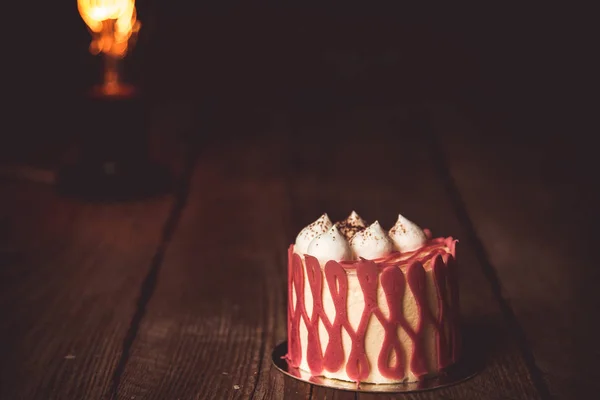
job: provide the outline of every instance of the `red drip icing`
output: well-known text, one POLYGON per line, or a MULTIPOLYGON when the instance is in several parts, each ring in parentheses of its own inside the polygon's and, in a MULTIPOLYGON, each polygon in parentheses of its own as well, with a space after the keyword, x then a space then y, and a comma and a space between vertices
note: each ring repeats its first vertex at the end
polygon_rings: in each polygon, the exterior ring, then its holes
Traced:
POLYGON ((407 282, 415 300, 418 314, 417 324, 414 330, 408 327, 405 329, 413 341, 413 355, 411 358, 411 371, 418 377, 427 374, 426 360, 423 348, 423 335, 424 321, 429 311, 426 300, 426 275, 422 264, 417 261, 409 266, 406 275, 407 282))
POLYGON ((346 272, 340 264, 335 262, 328 262, 325 266, 324 271, 327 278, 328 285, 331 295, 334 300, 335 314, 333 323, 328 331, 329 337, 329 342, 326 349, 325 358, 325 368, 329 371, 336 371, 340 369, 344 362, 344 352, 342 344, 342 327, 348 328, 348 324, 347 309, 345 305, 347 301, 346 297, 348 289, 348 284, 346 272))
POLYGON ((395 267, 388 267, 381 273, 381 283, 386 299, 389 311, 389 319, 386 319, 382 312, 379 308, 376 314, 378 318, 385 330, 385 334, 381 352, 378 358, 378 366, 383 376, 392 379, 402 380, 405 374, 404 355, 404 351, 400 342, 397 337, 397 325, 400 325, 404 330, 409 329, 409 324, 403 317, 402 302, 397 300, 404 298, 406 287, 406 283, 405 276, 399 268, 395 267), (389 366, 388 361, 393 353, 396 361, 394 366, 389 366))
POLYGON ((385 330, 382 347, 376 363, 381 375, 389 379, 401 380, 405 377, 404 350, 397 333, 398 327, 405 331, 413 344, 413 351, 410 358, 410 369, 415 376, 421 376, 427 373, 426 356, 423 346, 424 334, 424 324, 428 321, 436 331, 437 362, 439 370, 456 361, 459 352, 458 321, 458 290, 455 272, 455 239, 430 239, 430 244, 420 251, 400 257, 397 253, 383 260, 362 260, 351 263, 328 261, 322 271, 319 263, 314 257, 306 255, 304 259, 313 302, 311 315, 306 311, 304 295, 304 271, 302 258, 293 252, 293 245, 288 252, 288 359, 293 366, 298 367, 302 360, 302 347, 299 334, 300 320, 302 319, 308 331, 307 350, 307 363, 313 375, 320 375, 324 371, 338 371, 344 363, 344 351, 342 343, 342 327, 351 339, 351 347, 346 366, 346 372, 349 378, 357 382, 364 381, 369 376, 371 367, 366 352, 364 341, 369 320, 373 316, 379 320, 385 330), (358 327, 355 331, 350 324, 347 310, 348 270, 355 270, 362 291, 365 305, 358 327), (436 319, 427 305, 426 271, 423 264, 433 259, 430 265, 434 278, 437 298, 438 314, 436 319), (407 284, 415 300, 418 313, 417 325, 414 330, 403 315, 403 302, 407 284), (335 315, 333 323, 327 318, 322 302, 324 276, 335 307, 335 315), (389 309, 389 318, 385 317, 377 302, 377 289, 380 282, 389 309), (319 336, 319 321, 324 325, 329 337, 324 355, 319 336), (395 360, 392 366, 388 364, 393 353, 395 360), (292 287, 297 295, 293 305, 292 287), (448 297, 446 284, 450 292, 448 297))
MULTIPOLYGON (((318 324, 320 319, 325 321, 322 300, 322 277, 320 263, 314 258, 309 259, 307 258, 305 263, 306 267, 307 277, 309 284, 313 301, 313 311, 310 318, 304 318, 308 333, 307 352, 307 360, 310 370, 318 374, 322 372, 323 368, 323 354, 320 342, 318 324)), ((307 311, 304 309, 302 316, 308 317, 307 311)))
POLYGON ((444 368, 452 363, 452 357, 451 353, 452 349, 448 345, 448 340, 445 327, 449 322, 447 321, 448 315, 447 310, 450 310, 450 305, 448 304, 447 283, 447 268, 443 261, 442 257, 438 255, 433 262, 432 270, 434 277, 434 282, 436 287, 437 299, 438 315, 433 325, 434 325, 436 332, 436 339, 438 362, 439 367, 444 368))
POLYGON ((452 345, 452 362, 457 362, 461 352, 460 327, 460 318, 459 297, 458 282, 454 252, 453 250, 451 255, 450 253, 444 257, 444 262, 446 266, 447 275, 449 284, 450 292, 451 315, 450 338, 452 345))
POLYGON ((302 351, 299 333, 299 324, 303 311, 305 312, 304 301, 304 285, 302 261, 299 256, 293 253, 293 249, 291 246, 288 252, 289 275, 288 276, 288 341, 288 358, 293 366, 299 366, 302 358, 302 351), (293 305, 292 285, 296 295, 296 301, 293 305))
POLYGON ((446 267, 446 271, 450 292, 450 324, 450 341, 452 344, 452 357, 451 362, 453 363, 457 362, 461 352, 460 323, 459 293, 456 260, 456 244, 458 240, 449 237, 445 239, 445 243, 449 250, 449 254, 443 255, 443 261, 446 267))
MULTIPOLYGON (((370 372, 370 366, 365 349, 365 342, 366 330, 373 311, 378 310, 377 297, 378 273, 378 269, 375 263, 371 261, 361 261, 358 265, 356 270, 358 279, 363 293, 365 306, 357 329, 354 333, 347 318, 348 323, 349 333, 351 332, 352 345, 346 368, 346 372, 349 378, 357 382, 364 381, 368 376, 370 372)), ((345 309, 347 303, 342 305, 345 309)))

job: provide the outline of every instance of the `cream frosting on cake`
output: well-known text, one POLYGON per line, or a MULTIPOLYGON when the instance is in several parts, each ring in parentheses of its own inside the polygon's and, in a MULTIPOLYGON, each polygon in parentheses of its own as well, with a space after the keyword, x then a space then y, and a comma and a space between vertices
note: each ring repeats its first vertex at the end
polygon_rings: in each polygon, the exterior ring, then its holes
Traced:
POLYGON ((432 239, 429 231, 422 229, 400 214, 394 226, 387 233, 376 220, 369 226, 354 210, 347 219, 333 224, 326 213, 302 230, 288 252, 288 363, 311 375, 351 381, 385 384, 419 380, 439 373, 458 360, 460 350, 455 253, 456 240, 450 237, 432 239))

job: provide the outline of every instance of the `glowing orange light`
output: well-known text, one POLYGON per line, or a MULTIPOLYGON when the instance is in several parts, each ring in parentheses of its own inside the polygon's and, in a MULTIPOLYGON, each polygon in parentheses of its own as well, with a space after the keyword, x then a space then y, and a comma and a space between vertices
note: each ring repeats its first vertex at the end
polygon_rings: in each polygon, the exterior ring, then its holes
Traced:
POLYGON ((128 48, 134 41, 141 26, 136 15, 135 0, 78 0, 78 7, 80 15, 88 27, 92 35, 92 41, 90 45, 90 53, 95 54, 103 53, 105 57, 105 67, 103 92, 114 93, 119 90, 119 79, 117 67, 117 61, 126 55, 128 48))

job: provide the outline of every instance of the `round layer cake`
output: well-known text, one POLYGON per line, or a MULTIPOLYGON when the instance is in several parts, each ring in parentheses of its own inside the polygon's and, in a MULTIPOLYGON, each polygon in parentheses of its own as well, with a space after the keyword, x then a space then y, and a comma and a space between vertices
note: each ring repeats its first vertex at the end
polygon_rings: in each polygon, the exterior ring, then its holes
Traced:
POLYGON ((353 211, 346 220, 333 223, 326 214, 304 228, 288 251, 288 362, 306 374, 356 382, 385 384, 416 381, 438 374, 457 361, 460 354, 458 286, 457 287, 455 242, 454 238, 433 238, 428 230, 423 230, 400 214, 394 226, 387 233, 377 221, 369 225, 353 211))

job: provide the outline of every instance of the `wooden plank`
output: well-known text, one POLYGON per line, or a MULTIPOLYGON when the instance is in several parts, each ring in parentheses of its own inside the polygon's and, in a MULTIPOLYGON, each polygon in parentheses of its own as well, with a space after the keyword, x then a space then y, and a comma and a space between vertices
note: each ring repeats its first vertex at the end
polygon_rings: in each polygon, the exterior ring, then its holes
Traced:
POLYGON ((188 201, 178 229, 168 250, 157 287, 131 351, 130 361, 125 369, 119 392, 120 398, 173 399, 280 398, 309 398, 311 385, 301 384, 271 369, 271 349, 286 337, 286 250, 290 235, 285 232, 289 206, 280 168, 285 157, 278 129, 270 129, 263 121, 250 124, 246 121, 227 117, 219 122, 218 130, 208 134, 213 139, 204 143, 196 166, 188 201))
POLYGON ((437 132, 446 153, 450 173, 485 253, 499 280, 501 295, 514 311, 517 328, 533 352, 535 367, 539 369, 551 395, 557 398, 588 398, 600 389, 600 352, 596 349, 597 333, 589 319, 596 314, 600 298, 595 287, 600 277, 595 261, 595 246, 598 196, 595 173, 593 150, 581 139, 576 121, 570 121, 563 132, 562 125, 551 125, 541 118, 534 124, 506 125, 506 121, 491 113, 478 125, 454 109, 438 107, 432 110, 437 132))
POLYGON ((356 400, 357 396, 356 392, 342 390, 338 390, 334 389, 317 386, 313 386, 310 399, 316 399, 339 400, 356 400))
MULTIPOLYGON (((173 224, 173 210, 178 204, 171 195, 134 202, 112 203, 87 203, 56 195, 53 180, 47 180, 48 186, 32 184, 28 175, 24 181, 1 180, 2 194, 0 201, 0 313, 3 317, 0 327, 0 352, 3 356, 0 366, 0 398, 101 398, 116 389, 121 371, 127 360, 128 347, 133 339, 153 282, 153 272, 159 267, 164 238, 173 224)), ((152 102, 148 122, 151 157, 171 169, 176 179, 180 177, 184 155, 181 139, 190 126, 189 105, 173 103, 173 108, 152 102)), ((45 140, 52 145, 34 155, 30 152, 40 149, 40 143, 35 143, 25 152, 32 157, 19 156, 18 160, 35 166, 41 160, 58 161, 73 142, 60 135, 49 135, 45 140)), ((54 175, 59 162, 51 162, 47 173, 54 175)))
POLYGON ((297 115, 288 123, 269 128, 258 126, 242 135, 232 134, 243 129, 244 121, 235 121, 221 128, 222 134, 206 145, 195 169, 190 196, 179 227, 168 250, 158 283, 135 341, 119 389, 119 397, 216 399, 231 398, 311 398, 368 399, 372 396, 313 387, 284 376, 271 367, 270 354, 273 346, 286 338, 286 249, 302 227, 326 210, 335 219, 341 219, 354 208, 370 221, 376 218, 389 227, 399 210, 440 234, 451 234, 463 239, 460 248, 462 271, 461 282, 463 313, 468 328, 467 345, 473 350, 485 351, 488 358, 486 369, 474 379, 460 385, 434 392, 420 394, 415 398, 538 398, 522 358, 508 334, 502 315, 465 233, 456 217, 434 170, 426 139, 402 121, 408 116, 393 110, 356 111, 320 120, 313 114, 311 127, 304 115, 297 115))
MULTIPOLYGON (((439 235, 453 235, 461 240, 458 251, 461 268, 460 281, 462 314, 467 328, 465 345, 473 351, 485 352, 487 359, 486 369, 473 379, 459 385, 435 391, 416 394, 410 397, 426 399, 447 398, 473 399, 486 398, 492 399, 511 398, 531 399, 539 397, 533 385, 522 357, 510 336, 497 302, 483 273, 468 235, 458 219, 435 169, 428 142, 422 131, 409 123, 411 116, 393 109, 375 111, 355 110, 312 128, 304 128, 296 133, 291 155, 295 173, 291 180, 294 228, 294 233, 326 210, 334 220, 343 218, 353 209, 370 221, 377 219, 386 227, 391 227, 399 211, 439 235)), ((358 399, 386 398, 391 396, 358 394, 358 399)))
POLYGON ((93 204, 57 197, 53 187, 25 182, 1 181, 0 205, 0 313, 2 320, 0 327, 0 399, 82 399, 101 398, 112 389, 113 375, 121 357, 130 322, 136 311, 136 300, 140 294, 140 288, 160 242, 162 229, 172 203, 171 196, 135 203, 93 204))

